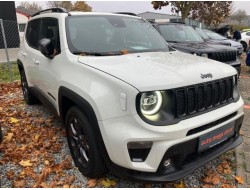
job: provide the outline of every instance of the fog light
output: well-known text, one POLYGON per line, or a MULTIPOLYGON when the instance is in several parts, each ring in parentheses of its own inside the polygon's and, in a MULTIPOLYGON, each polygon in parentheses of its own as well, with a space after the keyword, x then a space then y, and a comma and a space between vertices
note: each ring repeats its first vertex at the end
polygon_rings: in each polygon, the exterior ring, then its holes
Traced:
POLYGON ((163 166, 165 167, 169 167, 171 164, 171 159, 170 158, 165 160, 164 159, 163 166))

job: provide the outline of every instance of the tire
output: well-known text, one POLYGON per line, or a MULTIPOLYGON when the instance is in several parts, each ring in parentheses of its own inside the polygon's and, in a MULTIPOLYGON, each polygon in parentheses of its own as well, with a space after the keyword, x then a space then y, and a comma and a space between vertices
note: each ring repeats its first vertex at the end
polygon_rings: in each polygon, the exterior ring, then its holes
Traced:
POLYGON ((242 44, 244 52, 248 51, 247 50, 247 46, 246 42, 242 41, 240 43, 242 44))
POLYGON ((76 106, 72 107, 67 113, 66 120, 66 131, 69 148, 73 159, 75 164, 78 168, 81 173, 85 176, 92 178, 100 177, 106 170, 106 166, 103 158, 99 150, 98 146, 97 137, 94 132, 93 128, 84 113, 76 106))
POLYGON ((26 103, 26 104, 31 105, 35 104, 39 102, 37 98, 32 94, 28 85, 26 77, 24 70, 22 70, 20 71, 21 81, 21 85, 24 99, 26 103))

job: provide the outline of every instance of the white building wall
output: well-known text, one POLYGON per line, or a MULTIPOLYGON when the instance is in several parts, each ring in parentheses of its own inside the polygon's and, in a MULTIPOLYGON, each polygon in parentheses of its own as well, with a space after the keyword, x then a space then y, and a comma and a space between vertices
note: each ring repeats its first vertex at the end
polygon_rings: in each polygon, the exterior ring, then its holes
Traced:
POLYGON ((24 15, 17 12, 16 11, 17 21, 19 24, 22 23, 27 23, 28 19, 29 18, 24 15))

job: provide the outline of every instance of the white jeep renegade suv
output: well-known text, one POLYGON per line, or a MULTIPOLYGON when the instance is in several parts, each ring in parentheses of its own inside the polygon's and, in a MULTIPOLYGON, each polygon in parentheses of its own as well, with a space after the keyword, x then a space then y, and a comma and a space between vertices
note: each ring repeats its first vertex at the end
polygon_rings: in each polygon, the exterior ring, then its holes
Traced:
POLYGON ((65 123, 69 147, 73 158, 76 165, 85 176, 92 177, 100 176, 109 168, 115 175, 131 177, 138 180, 155 181, 170 181, 178 179, 225 152, 239 145, 242 141, 239 131, 243 120, 243 101, 238 92, 236 76, 238 72, 233 68, 225 64, 205 58, 191 55, 172 50, 156 30, 146 21, 140 17, 118 14, 71 12, 58 8, 54 8, 39 12, 30 19, 27 25, 24 38, 18 56, 18 60, 24 98, 27 104, 33 104, 38 99, 52 107, 65 123))

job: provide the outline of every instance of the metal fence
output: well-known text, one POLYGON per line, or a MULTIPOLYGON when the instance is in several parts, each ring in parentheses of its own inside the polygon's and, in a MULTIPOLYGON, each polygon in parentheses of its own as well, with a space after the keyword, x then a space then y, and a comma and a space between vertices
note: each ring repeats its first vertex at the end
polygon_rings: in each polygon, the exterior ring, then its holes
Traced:
POLYGON ((18 23, 15 21, 9 21, 0 19, 0 67, 2 67, 2 69, 8 69, 9 74, 10 78, 10 81, 13 81, 12 72, 12 68, 11 64, 17 60, 17 56, 20 44, 20 39, 18 27, 18 23))

